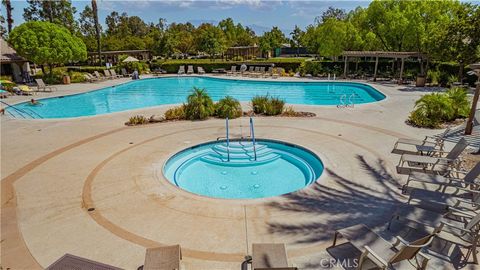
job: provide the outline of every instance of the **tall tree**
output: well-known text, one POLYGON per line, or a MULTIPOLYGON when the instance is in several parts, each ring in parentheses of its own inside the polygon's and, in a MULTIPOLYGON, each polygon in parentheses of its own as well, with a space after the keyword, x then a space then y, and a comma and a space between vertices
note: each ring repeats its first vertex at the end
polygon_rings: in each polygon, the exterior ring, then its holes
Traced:
POLYGON ((270 31, 264 33, 262 37, 260 37, 259 42, 259 46, 262 52, 268 57, 270 52, 275 49, 281 47, 283 43, 285 43, 287 40, 283 32, 277 27, 273 27, 270 31))
POLYGON ((58 24, 63 26, 67 28, 71 33, 75 33, 77 30, 77 25, 74 16, 76 12, 76 8, 72 6, 71 1, 67 0, 48 1, 40 0, 27 0, 28 7, 24 8, 24 12, 23 16, 26 21, 46 21, 58 24))
POLYGON ((97 50, 99 62, 100 67, 102 65, 101 54, 101 25, 99 24, 98 13, 98 9, 97 5, 96 0, 92 0, 91 4, 92 6, 92 11, 94 20, 95 30, 95 35, 97 43, 97 50))
POLYGON ((291 37, 291 44, 292 48, 296 48, 297 50, 297 55, 299 54, 298 50, 301 44, 302 36, 303 38, 304 33, 296 24, 294 30, 290 33, 291 37))
POLYGON ((224 53, 227 48, 227 40, 224 33, 220 28, 208 23, 201 24, 196 30, 196 43, 198 47, 198 50, 208 53, 212 59, 216 55, 224 53))
POLYGON ((5 23, 5 19, 1 14, 0 16, 0 36, 3 38, 5 38, 7 31, 7 30, 4 25, 5 23))
POLYGON ((347 15, 346 11, 343 9, 341 9, 330 6, 326 11, 324 11, 320 17, 316 17, 315 20, 316 24, 320 24, 324 22, 329 19, 333 19, 342 20, 346 19, 347 15))
POLYGON ((12 15, 13 8, 10 0, 2 0, 2 4, 5 6, 6 14, 7 18, 6 16, 7 28, 9 34, 12 30, 12 26, 14 21, 12 15))

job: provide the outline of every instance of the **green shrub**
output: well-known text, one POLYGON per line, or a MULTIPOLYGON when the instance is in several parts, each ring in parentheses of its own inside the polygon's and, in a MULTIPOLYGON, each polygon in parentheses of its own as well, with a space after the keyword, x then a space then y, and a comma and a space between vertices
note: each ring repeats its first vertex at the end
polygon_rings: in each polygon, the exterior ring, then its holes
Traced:
POLYGON ((142 115, 135 115, 137 116, 130 117, 128 121, 128 122, 125 123, 125 125, 141 125, 149 123, 149 119, 142 115))
POLYGON ((251 103, 253 111, 256 114, 261 114, 265 113, 267 104, 269 100, 269 98, 268 94, 264 96, 258 96, 260 95, 255 96, 251 99, 251 103))
POLYGON ((307 74, 312 74, 310 75, 316 76, 321 73, 322 69, 321 68, 321 63, 318 61, 305 61, 300 65, 299 70, 300 74, 303 76, 307 74))
POLYGON ((194 87, 193 92, 189 95, 187 99, 187 103, 185 107, 185 114, 187 119, 192 120, 202 120, 207 118, 213 115, 215 110, 214 105, 212 100, 208 94, 205 89, 202 89, 194 87))
POLYGON ((84 82, 85 80, 84 73, 80 72, 72 71, 68 72, 68 73, 70 77, 71 82, 74 83, 84 82))
POLYGON ((440 72, 437 70, 428 70, 427 75, 427 79, 430 81, 431 85, 437 85, 439 84, 440 76, 440 72))
POLYGON ((230 96, 226 96, 225 98, 219 100, 215 105, 215 115, 218 117, 223 118, 227 118, 232 119, 240 117, 242 114, 242 110, 241 105, 239 101, 230 96))
POLYGON ((107 69, 106 68, 105 66, 74 66, 70 67, 66 67, 68 72, 72 71, 81 72, 92 73, 95 71, 97 71, 103 74, 103 70, 107 69))
POLYGON ((293 117, 299 116, 298 115, 298 114, 293 108, 293 106, 288 106, 290 107, 285 108, 282 114, 282 116, 293 117))
POLYGON ((184 103, 183 105, 175 107, 172 108, 167 110, 164 115, 166 120, 182 120, 186 119, 185 110, 186 105, 184 103))
POLYGON ((279 115, 282 114, 282 113, 284 109, 285 101, 281 99, 275 97, 271 97, 267 103, 265 114, 269 116, 279 115))
POLYGON ((446 92, 447 97, 451 100, 450 101, 453 112, 453 119, 449 119, 451 120, 455 120, 457 118, 465 118, 469 115, 470 107, 470 103, 467 95, 467 91, 463 88, 457 87, 450 89, 446 92))
POLYGON ((264 114, 270 116, 282 114, 282 113, 284 109, 285 101, 279 98, 275 97, 270 97, 268 94, 264 96, 257 96, 253 97, 251 101, 253 112, 256 114, 264 114))
POLYGON ((451 74, 452 75, 448 76, 447 86, 452 86, 453 84, 454 83, 459 81, 458 76, 451 74))
POLYGON ((453 88, 444 93, 436 93, 425 95, 415 102, 415 110, 409 115, 409 122, 420 127, 424 127, 437 128, 443 123, 454 120, 458 118, 464 118, 468 116, 470 107, 470 103, 468 99, 466 90, 462 88, 453 88))

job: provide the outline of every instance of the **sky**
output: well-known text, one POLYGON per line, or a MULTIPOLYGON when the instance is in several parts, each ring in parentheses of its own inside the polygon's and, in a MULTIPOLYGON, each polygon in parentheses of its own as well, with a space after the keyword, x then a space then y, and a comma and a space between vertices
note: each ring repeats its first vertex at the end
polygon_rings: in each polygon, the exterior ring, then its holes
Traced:
MULTIPOLYGON (((208 1, 202 0, 155 0, 145 1, 141 0, 133 1, 105 0, 97 0, 101 24, 105 24, 105 19, 112 11, 127 12, 130 16, 135 15, 140 17, 146 22, 158 22, 159 18, 165 18, 167 23, 176 22, 190 22, 194 23, 209 22, 216 23, 225 18, 231 17, 235 22, 239 22, 246 26, 252 26, 256 32, 269 29, 273 26, 278 26, 287 34, 297 25, 303 29, 314 22, 315 17, 319 16, 330 6, 347 10, 352 10, 359 6, 367 7, 371 1, 350 1, 346 0, 328 1, 317 0, 313 1, 289 0, 212 0, 208 1)), ((14 25, 20 25, 23 21, 23 9, 28 6, 26 0, 12 0, 14 25)), ((86 5, 91 5, 91 0, 71 1, 77 10, 76 18, 86 5)), ((2 4, 1 14, 5 16, 2 4)), ((475 4, 479 5, 480 1, 474 0, 475 4)))
MULTIPOLYGON (((302 28, 314 22, 315 17, 321 15, 324 10, 331 6, 344 9, 348 11, 354 9, 358 6, 366 7, 371 1, 326 1, 272 0, 268 1, 252 0, 214 0, 210 1, 198 0, 129 1, 107 0, 97 0, 99 12, 100 21, 104 24, 106 16, 113 11, 121 12, 126 12, 130 15, 135 15, 140 17, 146 22, 158 22, 158 18, 165 18, 167 23, 176 22, 193 22, 210 21, 217 22, 225 18, 231 17, 235 22, 239 22, 245 25, 254 25, 269 28, 273 26, 279 26, 282 30, 287 31, 292 30, 296 24, 302 28)), ((28 6, 26 0, 12 0, 14 25, 20 25, 23 21, 23 9, 28 6)), ((73 5, 77 8, 77 16, 83 10, 85 6, 91 4, 91 0, 83 0, 81 1, 72 1, 73 5)), ((0 12, 4 15, 4 9, 0 12)))

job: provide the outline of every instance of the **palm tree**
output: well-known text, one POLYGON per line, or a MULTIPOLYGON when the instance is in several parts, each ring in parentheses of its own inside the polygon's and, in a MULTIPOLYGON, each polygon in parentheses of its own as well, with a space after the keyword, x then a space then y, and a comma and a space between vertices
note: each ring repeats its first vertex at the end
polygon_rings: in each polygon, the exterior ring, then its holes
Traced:
POLYGON ((9 34, 12 30, 12 26, 14 21, 12 17, 12 11, 13 9, 11 5, 11 1, 9 0, 2 0, 3 5, 5 6, 7 18, 6 20, 7 22, 7 26, 8 32, 9 34))
POLYGON ((207 118, 212 115, 213 115, 214 111, 214 105, 212 100, 208 94, 205 89, 194 87, 193 92, 189 95, 187 99, 186 110, 186 115, 187 119, 194 120, 202 120, 207 118))
POLYGON ((97 49, 99 61, 99 65, 101 66, 102 64, 101 56, 101 52, 100 27, 98 17, 98 10, 96 0, 92 0, 92 10, 94 18, 96 34, 97 45, 97 49))

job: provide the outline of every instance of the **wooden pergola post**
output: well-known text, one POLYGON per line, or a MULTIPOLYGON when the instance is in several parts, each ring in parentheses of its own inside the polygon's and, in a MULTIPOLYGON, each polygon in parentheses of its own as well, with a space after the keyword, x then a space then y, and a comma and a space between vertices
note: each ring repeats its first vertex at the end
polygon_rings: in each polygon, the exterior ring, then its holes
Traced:
POLYGON ((346 56, 344 56, 345 60, 344 58, 344 74, 343 76, 345 80, 347 77, 347 71, 348 73, 347 69, 348 63, 348 59, 347 61, 348 57, 346 56))
POLYGON ((377 56, 376 58, 374 72, 374 76, 373 81, 376 81, 377 75, 378 65, 379 57, 377 56))
POLYGON ((401 60, 400 76, 399 77, 399 84, 403 84, 403 76, 404 66, 404 62, 405 58, 403 56, 401 59, 401 60))
POLYGON ((476 74, 477 78, 476 87, 474 95, 472 102, 472 106, 470 112, 469 117, 468 117, 465 129, 465 135, 471 135, 473 130, 473 122, 475 118, 476 109, 480 94, 480 63, 475 63, 477 64, 472 64, 469 66, 476 74))

